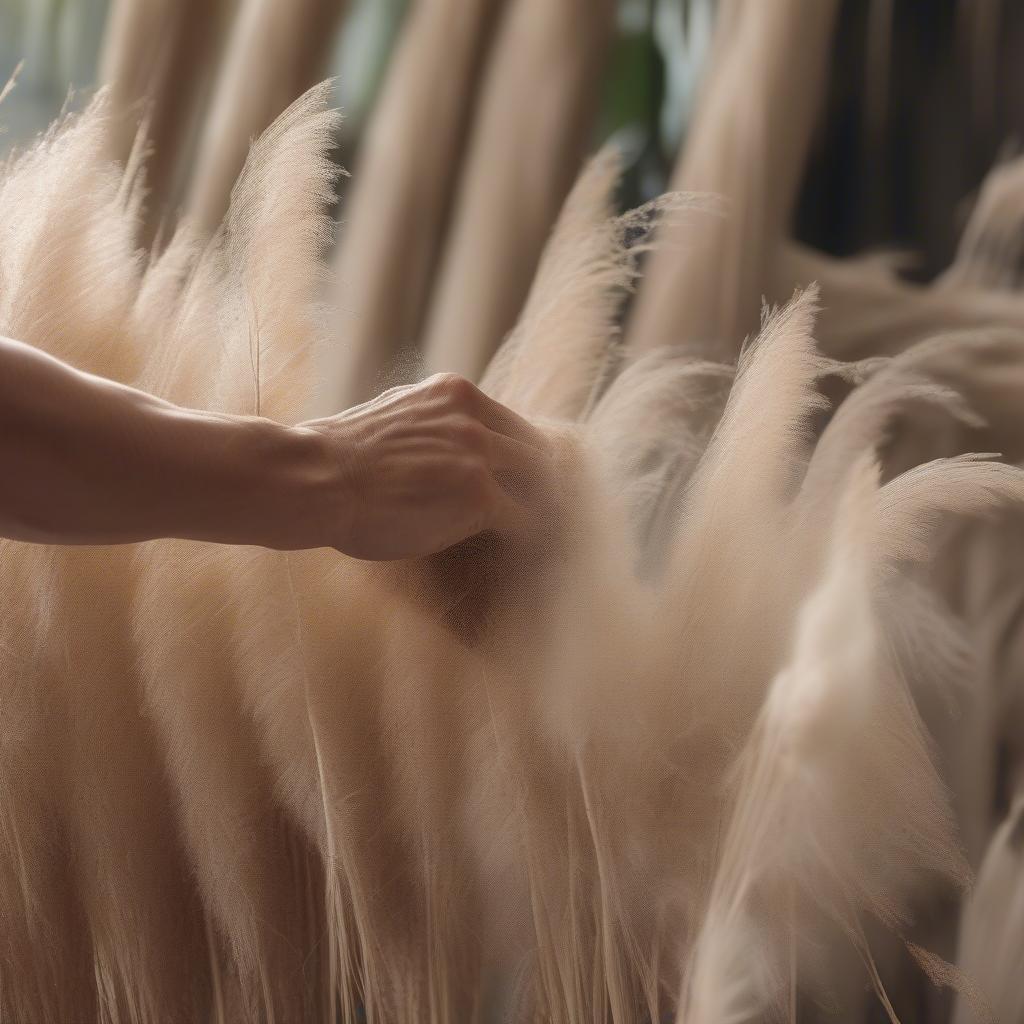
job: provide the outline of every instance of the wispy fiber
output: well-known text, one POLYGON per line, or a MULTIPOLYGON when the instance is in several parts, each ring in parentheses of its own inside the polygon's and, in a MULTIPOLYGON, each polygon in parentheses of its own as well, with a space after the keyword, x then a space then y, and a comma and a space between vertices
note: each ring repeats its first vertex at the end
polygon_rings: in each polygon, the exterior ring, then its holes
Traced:
MULTIPOLYGON (((170 540, 112 549, 0 544, 0 1018, 44 1024, 196 1021, 633 1024, 911 1016, 938 984, 955 988, 959 1014, 1017 1010, 1011 959, 986 955, 986 939, 1019 932, 1019 796, 1003 829, 994 780, 1020 792, 1024 597, 1020 565, 1022 343, 1017 298, 974 287, 910 288, 875 261, 830 262, 788 244, 773 203, 789 204, 810 122, 794 122, 777 175, 746 180, 737 223, 694 195, 671 196, 625 218, 614 213, 615 157, 599 153, 570 188, 577 149, 540 108, 523 121, 474 126, 448 266, 458 346, 489 391, 539 426, 555 464, 545 505, 525 540, 483 536, 421 564, 376 566, 324 550, 289 553, 170 540), (702 300, 631 349, 620 344, 618 320, 645 253, 657 259, 663 288, 702 300), (707 226, 711 259, 652 249, 647 227, 707 226), (957 954, 953 932, 964 885, 982 860, 957 954), (516 287, 492 303, 511 251, 526 258, 516 287), (522 151, 535 128, 543 188, 534 193, 522 151), (655 341, 692 340, 699 326, 717 358, 655 341), (538 206, 503 206, 519 186, 538 206)), ((326 156, 337 121, 321 85, 294 103, 254 144, 218 231, 181 226, 156 255, 135 250, 142 190, 140 153, 123 169, 107 160, 116 115, 103 94, 0 171, 0 330, 86 367, 194 407, 298 421, 318 386, 316 352, 336 343, 320 310, 335 172, 326 156)), ((515 2, 501 24, 479 111, 502 111, 530 83, 517 59, 552 42, 526 31, 561 22, 570 7, 515 2)), ((588 45, 558 95, 577 110, 598 49, 588 45)), ((761 67, 774 117, 790 90, 778 52, 761 67)), ((768 7, 733 0, 723 14, 743 41, 768 7)), ((721 131, 736 142, 736 125, 723 106, 721 131)), ((725 89, 730 61, 707 84, 725 89)), ((826 4, 814 38, 827 39, 826 4)))

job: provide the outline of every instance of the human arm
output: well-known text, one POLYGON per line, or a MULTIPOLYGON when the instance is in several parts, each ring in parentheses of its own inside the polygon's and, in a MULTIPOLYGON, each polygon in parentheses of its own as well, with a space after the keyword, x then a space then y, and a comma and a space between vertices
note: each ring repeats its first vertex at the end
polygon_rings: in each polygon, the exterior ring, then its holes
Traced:
POLYGON ((173 537, 285 549, 332 546, 358 557, 391 558, 429 554, 483 530, 513 528, 523 509, 501 481, 531 481, 545 466, 544 441, 532 427, 457 377, 444 376, 392 391, 335 417, 289 427, 261 417, 232 416, 185 409, 135 389, 81 372, 18 341, 0 339, 0 536, 45 543, 110 544, 173 537))

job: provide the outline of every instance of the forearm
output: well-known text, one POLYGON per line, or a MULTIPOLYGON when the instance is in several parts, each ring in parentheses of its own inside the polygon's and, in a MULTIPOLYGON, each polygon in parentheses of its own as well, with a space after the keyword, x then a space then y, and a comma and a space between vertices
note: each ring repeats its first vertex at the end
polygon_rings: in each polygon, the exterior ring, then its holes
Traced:
POLYGON ((281 547, 301 546, 294 538, 315 533, 325 490, 335 486, 335 476, 316 434, 253 417, 234 417, 186 410, 130 388, 81 373, 22 344, 0 339, 0 535, 31 541, 88 544, 124 543, 164 536, 281 547))
POLYGON ((443 374, 414 386, 394 389, 334 417, 289 427, 256 417, 230 416, 183 409, 146 393, 80 372, 26 345, 0 338, 0 536, 41 543, 116 544, 166 537, 262 546, 284 550, 330 546, 361 559, 414 558, 438 552, 484 530, 521 531, 530 524, 525 504, 537 505, 552 487, 548 440, 540 431, 460 378, 443 374))

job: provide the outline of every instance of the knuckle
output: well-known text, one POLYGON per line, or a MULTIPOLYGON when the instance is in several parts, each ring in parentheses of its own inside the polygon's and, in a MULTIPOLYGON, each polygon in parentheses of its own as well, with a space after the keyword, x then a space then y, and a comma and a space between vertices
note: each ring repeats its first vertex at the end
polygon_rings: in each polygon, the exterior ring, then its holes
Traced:
POLYGON ((431 388, 444 398, 460 406, 467 406, 474 398, 476 391, 475 386, 467 379, 458 374, 450 372, 434 374, 428 381, 431 388))

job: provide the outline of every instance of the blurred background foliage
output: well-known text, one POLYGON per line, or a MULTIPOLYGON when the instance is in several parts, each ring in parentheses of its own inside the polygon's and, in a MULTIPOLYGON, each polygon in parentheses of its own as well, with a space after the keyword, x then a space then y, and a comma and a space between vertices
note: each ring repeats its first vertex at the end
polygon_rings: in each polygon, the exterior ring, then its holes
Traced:
MULTIPOLYGON (((983 0, 845 0, 834 44, 829 96, 802 190, 796 227, 797 237, 827 252, 845 256, 874 246, 911 251, 908 274, 925 280, 949 262, 955 246, 963 211, 988 168, 1024 134, 1024 4, 983 0)), ((685 133, 711 37, 716 0, 620 0, 617 38, 608 65, 593 145, 612 138, 627 157, 622 205, 633 205, 664 190, 685 133)), ((19 82, 0 110, 0 155, 34 137, 67 105, 80 104, 95 86, 108 0, 0 0, 0 80, 6 80, 23 60, 19 82)), ((334 44, 329 70, 336 80, 336 104, 346 113, 337 148, 338 161, 352 165, 410 0, 352 0, 334 44)))

